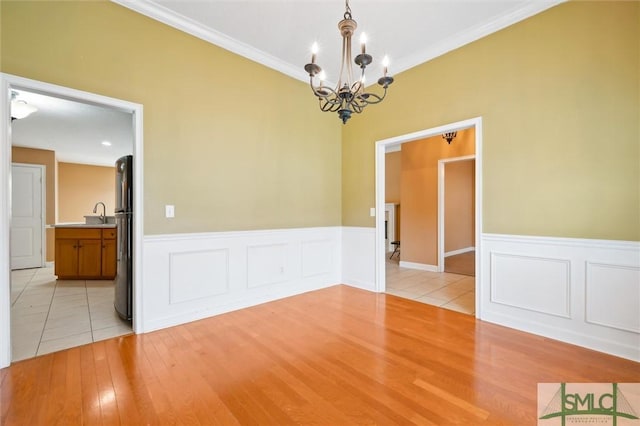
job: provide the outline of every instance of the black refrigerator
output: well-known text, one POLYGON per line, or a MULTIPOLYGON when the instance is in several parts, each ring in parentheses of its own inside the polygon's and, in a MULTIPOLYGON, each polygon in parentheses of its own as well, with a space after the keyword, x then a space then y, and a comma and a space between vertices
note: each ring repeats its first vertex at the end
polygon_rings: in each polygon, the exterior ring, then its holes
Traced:
POLYGON ((115 298, 114 302, 115 310, 123 320, 132 320, 132 299, 133 269, 132 265, 133 247, 133 215, 134 211, 133 198, 133 156, 129 155, 116 160, 116 194, 115 215, 117 230, 117 273, 115 281, 115 298))

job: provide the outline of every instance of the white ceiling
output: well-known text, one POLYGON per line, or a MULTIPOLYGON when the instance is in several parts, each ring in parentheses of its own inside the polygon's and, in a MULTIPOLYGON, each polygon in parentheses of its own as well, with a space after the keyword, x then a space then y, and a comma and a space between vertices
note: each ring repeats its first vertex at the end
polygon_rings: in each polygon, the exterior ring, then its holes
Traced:
POLYGON ((114 166, 117 159, 133 152, 133 133, 132 114, 112 109, 20 90, 13 89, 17 94, 17 99, 26 101, 30 105, 35 106, 38 110, 25 118, 11 121, 12 146, 16 146, 54 150, 57 161, 107 166, 114 166), (103 140, 110 142, 111 146, 102 145, 103 140))
MULTIPOLYGON (((325 69, 328 81, 336 81, 339 70, 341 39, 336 23, 344 17, 345 5, 344 0, 111 0, 119 4, 274 69, 299 80, 309 81, 302 67, 310 61, 310 46, 316 40, 320 47, 317 63, 325 69)), ((375 60, 367 71, 368 81, 376 81, 381 74, 380 61, 387 54, 391 61, 389 73, 394 75, 529 17, 560 3, 565 0, 350 0, 352 15, 359 25, 352 46, 357 52, 360 31, 367 34, 367 51, 375 60)), ((25 119, 15 120, 12 127, 13 145, 55 150, 60 161, 112 166, 119 156, 133 153, 131 114, 20 90, 18 97, 37 107, 38 111, 25 119), (109 140, 113 145, 109 148, 101 145, 102 140, 109 140)))
MULTIPOLYGON (((328 81, 336 81, 339 70, 341 39, 337 26, 345 11, 345 0, 111 0, 117 3, 301 80, 308 81, 308 76, 302 68, 310 61, 310 47, 315 40, 320 45, 317 63, 325 69, 328 81)), ((359 24, 354 39, 354 52, 359 47, 359 32, 366 32, 368 40, 367 52, 375 58, 368 73, 370 81, 376 81, 381 73, 380 63, 384 55, 388 55, 391 61, 389 73, 396 74, 524 19, 560 3, 565 0, 349 0, 353 18, 359 24)))

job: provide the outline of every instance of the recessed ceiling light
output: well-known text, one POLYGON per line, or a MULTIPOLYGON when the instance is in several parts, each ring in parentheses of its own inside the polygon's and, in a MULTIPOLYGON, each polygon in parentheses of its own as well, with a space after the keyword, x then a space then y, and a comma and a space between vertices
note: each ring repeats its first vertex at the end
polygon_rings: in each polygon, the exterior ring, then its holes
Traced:
POLYGON ((102 143, 100 143, 104 146, 108 146, 107 147, 112 145, 111 142, 107 141, 102 141, 102 143))

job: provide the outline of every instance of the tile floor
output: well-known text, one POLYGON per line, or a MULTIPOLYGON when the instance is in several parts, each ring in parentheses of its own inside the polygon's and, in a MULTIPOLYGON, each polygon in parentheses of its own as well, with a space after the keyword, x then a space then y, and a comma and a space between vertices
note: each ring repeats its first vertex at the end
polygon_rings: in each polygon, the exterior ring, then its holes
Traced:
POLYGON ((114 281, 84 280, 56 280, 52 267, 34 269, 16 270, 11 272, 11 318, 12 362, 109 338, 131 333, 131 327, 129 323, 120 319, 114 309, 114 281))
POLYGON ((398 259, 389 260, 387 255, 386 270, 386 292, 401 297, 414 300, 467 314, 475 314, 475 277, 471 276, 449 273, 439 273, 399 267, 398 259))

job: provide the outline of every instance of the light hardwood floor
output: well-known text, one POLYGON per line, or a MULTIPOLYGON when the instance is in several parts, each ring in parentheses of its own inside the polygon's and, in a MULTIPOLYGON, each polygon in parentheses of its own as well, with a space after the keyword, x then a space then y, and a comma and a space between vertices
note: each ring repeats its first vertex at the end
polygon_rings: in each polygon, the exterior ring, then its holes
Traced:
POLYGON ((151 424, 214 425, 252 424, 260 425, 314 424, 318 425, 403 424, 536 425, 538 382, 640 382, 640 367, 638 363, 482 322, 471 316, 390 295, 377 294, 345 286, 336 286, 142 335, 127 335, 21 361, 0 371, 0 424, 7 425, 151 424))

